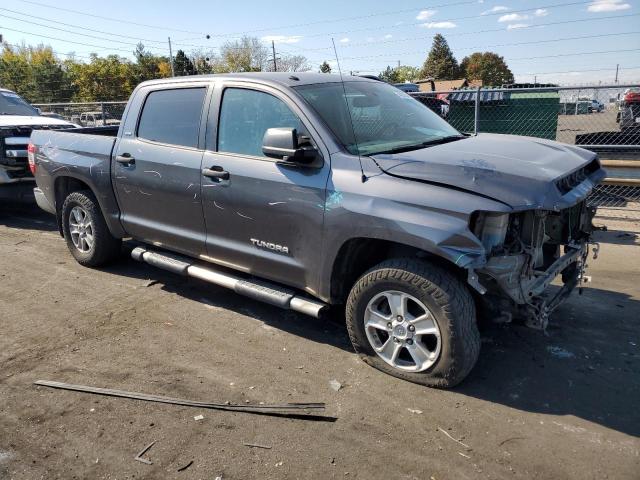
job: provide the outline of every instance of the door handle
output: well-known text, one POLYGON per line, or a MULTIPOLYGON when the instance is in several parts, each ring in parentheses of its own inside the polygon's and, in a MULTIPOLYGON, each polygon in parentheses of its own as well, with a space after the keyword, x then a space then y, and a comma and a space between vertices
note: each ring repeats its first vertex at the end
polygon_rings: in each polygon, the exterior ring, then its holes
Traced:
POLYGON ((126 153, 121 155, 116 156, 115 160, 119 163, 127 166, 135 164, 135 158, 130 155, 130 154, 126 153))
POLYGON ((210 168, 206 168, 202 170, 202 175, 209 178, 215 178, 223 180, 229 180, 230 176, 229 172, 224 170, 221 166, 214 166, 210 168))

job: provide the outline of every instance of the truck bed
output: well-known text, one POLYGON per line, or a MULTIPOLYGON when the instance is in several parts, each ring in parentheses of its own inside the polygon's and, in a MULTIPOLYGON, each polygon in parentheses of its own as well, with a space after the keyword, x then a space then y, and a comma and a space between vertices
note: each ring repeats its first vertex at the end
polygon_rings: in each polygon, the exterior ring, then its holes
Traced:
POLYGON ((51 207, 49 210, 59 208, 59 200, 55 195, 58 177, 64 177, 65 181, 71 179, 80 182, 93 191, 104 212, 106 220, 111 230, 116 232, 119 227, 119 212, 111 180, 111 158, 116 139, 118 127, 92 127, 61 131, 34 130, 29 140, 36 148, 35 162, 36 166, 35 178, 41 192, 51 207))

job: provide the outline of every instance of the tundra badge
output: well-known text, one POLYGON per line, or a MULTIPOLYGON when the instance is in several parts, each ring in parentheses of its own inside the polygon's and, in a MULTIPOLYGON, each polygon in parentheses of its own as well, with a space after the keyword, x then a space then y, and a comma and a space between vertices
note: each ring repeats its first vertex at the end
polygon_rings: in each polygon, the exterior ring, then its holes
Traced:
POLYGON ((250 240, 254 246, 268 249, 285 254, 289 254, 289 249, 288 247, 252 238, 250 240))

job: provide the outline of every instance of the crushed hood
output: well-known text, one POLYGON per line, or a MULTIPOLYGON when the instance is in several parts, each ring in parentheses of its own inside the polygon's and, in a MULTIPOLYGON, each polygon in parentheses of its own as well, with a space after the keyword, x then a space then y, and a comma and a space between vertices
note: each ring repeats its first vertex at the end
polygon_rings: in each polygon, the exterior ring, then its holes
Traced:
POLYGON ((32 116, 10 115, 0 115, 0 127, 13 126, 29 126, 52 125, 61 125, 76 126, 70 122, 51 117, 41 116, 32 116))
POLYGON ((604 171, 600 168, 573 190, 563 195, 556 186, 556 181, 584 167, 597 157, 594 153, 577 147, 538 138, 491 134, 480 134, 452 142, 397 154, 381 154, 372 156, 384 172, 394 176, 453 187, 497 200, 516 209, 533 208, 557 209, 566 207, 586 197, 593 186, 604 177, 604 171))

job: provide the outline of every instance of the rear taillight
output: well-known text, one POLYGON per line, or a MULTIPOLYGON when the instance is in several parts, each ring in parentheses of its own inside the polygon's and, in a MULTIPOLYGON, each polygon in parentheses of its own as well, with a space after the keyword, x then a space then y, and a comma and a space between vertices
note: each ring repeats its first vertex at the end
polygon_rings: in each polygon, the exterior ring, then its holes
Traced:
POLYGON ((35 175, 36 169, 35 157, 37 149, 38 148, 34 145, 30 143, 27 148, 28 158, 29 169, 33 175, 35 175))

